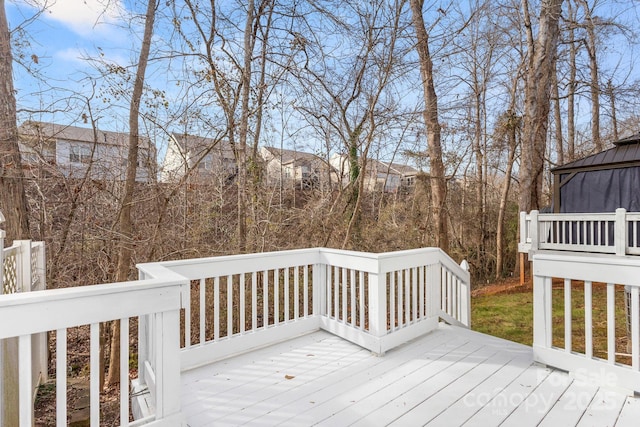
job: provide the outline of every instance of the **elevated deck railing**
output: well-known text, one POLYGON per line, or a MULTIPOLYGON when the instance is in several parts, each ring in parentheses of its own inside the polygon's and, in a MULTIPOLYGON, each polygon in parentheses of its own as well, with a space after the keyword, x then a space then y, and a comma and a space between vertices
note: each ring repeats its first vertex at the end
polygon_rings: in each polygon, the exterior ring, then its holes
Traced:
POLYGON ((623 209, 618 209, 613 213, 570 213, 554 214, 540 213, 534 210, 529 214, 521 211, 520 218, 520 233, 519 252, 523 252, 533 254, 540 250, 556 250, 598 253, 608 253, 620 256, 629 255, 640 255, 640 213, 631 213, 623 209))
POLYGON ((90 339, 86 346, 90 349, 90 407, 91 425, 99 425, 99 385, 100 371, 99 326, 101 322, 120 320, 122 333, 120 344, 121 377, 120 382, 120 404, 121 412, 120 425, 129 426, 129 367, 130 341, 128 332, 130 319, 144 319, 155 324, 159 333, 154 338, 154 351, 147 353, 140 363, 145 367, 145 380, 152 386, 148 388, 152 395, 156 413, 146 421, 158 420, 158 425, 180 425, 180 388, 178 334, 180 303, 180 289, 185 280, 173 276, 160 279, 10 294, 0 298, 0 340, 17 338, 19 343, 19 426, 29 426, 33 425, 33 401, 32 376, 30 360, 33 349, 31 337, 36 334, 54 333, 56 338, 56 413, 57 425, 64 426, 67 422, 67 373, 69 369, 67 358, 67 329, 87 325, 90 329, 90 339))
POLYGON ((640 393, 640 257, 621 257, 613 255, 538 253, 533 259, 534 289, 534 335, 533 339, 534 359, 538 362, 569 371, 586 379, 593 380, 606 386, 640 393), (625 302, 629 304, 628 313, 623 309, 625 302))
POLYGON ((521 213, 519 251, 529 254, 533 263, 534 305, 534 359, 539 362, 570 371, 576 374, 598 376, 602 384, 640 392, 640 326, 639 303, 640 253, 640 213, 630 213, 618 208, 614 213, 570 214, 543 214, 533 210, 530 214, 521 213))
MULTIPOLYGON (((33 242, 29 240, 16 240, 10 247, 4 247, 4 230, 0 230, 0 295, 4 295, 42 290, 46 288, 45 265, 45 247, 43 242, 33 242)), ((19 355, 17 339, 6 340, 0 348, 0 424, 10 423, 17 418, 17 396, 9 391, 18 381, 18 372, 17 363, 19 355)), ((31 370, 31 391, 34 395, 38 386, 47 381, 47 356, 48 350, 46 333, 32 335, 31 370)), ((0 223, 4 220, 0 212, 0 223)))
POLYGON ((322 328, 380 354, 401 343, 427 332, 435 327, 439 319, 465 326, 470 324, 470 283, 468 271, 455 263, 441 249, 429 248, 378 254, 322 248, 309 249, 142 264, 138 266, 141 278, 160 277, 165 268, 188 279, 191 284, 182 291, 185 304, 181 326, 182 369, 188 369, 254 348, 284 340, 304 333, 322 328))
POLYGON ((91 426, 99 423, 100 323, 121 321, 120 360, 120 425, 180 425, 180 371, 315 330, 325 329, 380 354, 437 326, 438 318, 460 325, 470 325, 470 274, 440 250, 432 248, 377 254, 317 248, 278 252, 152 263, 139 265, 140 281, 21 293, 0 297, 0 340, 15 339, 19 341, 19 426, 31 426, 33 422, 32 376, 30 358, 33 348, 30 338, 35 334, 48 333, 56 338, 56 385, 57 425, 67 425, 68 329, 78 327, 88 328, 91 426), (137 349, 137 370, 133 391, 129 389, 129 361, 137 349), (129 339, 130 328, 138 339, 129 339), (136 420, 130 423, 130 410, 136 420))

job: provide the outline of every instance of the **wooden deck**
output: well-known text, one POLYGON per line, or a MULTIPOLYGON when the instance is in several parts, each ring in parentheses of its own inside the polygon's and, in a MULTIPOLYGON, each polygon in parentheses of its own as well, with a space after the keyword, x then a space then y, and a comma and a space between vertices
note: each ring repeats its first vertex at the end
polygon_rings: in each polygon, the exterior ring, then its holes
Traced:
POLYGON ((532 348, 457 327, 442 325, 435 331, 376 358, 368 351, 326 332, 316 332, 299 338, 185 372, 182 376, 182 411, 190 427, 235 425, 344 426, 419 425, 464 426, 559 426, 636 426, 640 417, 640 400, 609 389, 588 384, 585 377, 571 377, 565 373, 533 364, 532 348))

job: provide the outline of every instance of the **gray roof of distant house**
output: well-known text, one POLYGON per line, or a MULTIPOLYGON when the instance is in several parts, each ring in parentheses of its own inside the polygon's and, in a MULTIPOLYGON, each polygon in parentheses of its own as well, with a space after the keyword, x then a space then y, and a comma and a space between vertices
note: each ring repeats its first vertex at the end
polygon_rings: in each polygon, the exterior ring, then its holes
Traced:
MULTIPOLYGON (((53 123, 34 121, 28 121, 19 126, 19 134, 25 136, 61 139, 70 141, 87 142, 93 142, 95 141, 99 143, 120 146, 127 146, 128 142, 129 134, 125 133, 97 130, 94 135, 94 129, 67 125, 62 125, 53 123)), ((148 148, 152 145, 149 138, 142 136, 139 139, 139 145, 148 148)))

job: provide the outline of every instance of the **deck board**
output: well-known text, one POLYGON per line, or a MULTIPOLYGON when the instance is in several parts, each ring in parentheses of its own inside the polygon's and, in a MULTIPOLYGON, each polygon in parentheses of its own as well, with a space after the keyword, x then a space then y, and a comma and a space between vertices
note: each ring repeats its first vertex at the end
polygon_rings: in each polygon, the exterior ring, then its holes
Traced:
POLYGON ((256 426, 305 426, 309 425, 339 426, 428 425, 432 426, 553 425, 617 425, 623 427, 636 425, 640 414, 640 399, 576 382, 566 374, 533 364, 532 348, 459 328, 443 325, 435 331, 378 357, 357 346, 325 332, 316 332, 282 343, 185 372, 182 376, 182 406, 187 424, 192 427, 249 425, 256 426))

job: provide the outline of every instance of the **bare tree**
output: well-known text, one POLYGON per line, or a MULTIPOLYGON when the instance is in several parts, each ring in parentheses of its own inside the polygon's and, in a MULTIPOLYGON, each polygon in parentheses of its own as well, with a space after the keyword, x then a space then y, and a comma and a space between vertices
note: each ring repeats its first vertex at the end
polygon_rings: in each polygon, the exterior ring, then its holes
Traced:
POLYGON ((544 165, 547 142, 547 131, 554 57, 556 53, 559 30, 558 23, 561 12, 562 0, 542 0, 538 29, 537 39, 534 40, 528 0, 522 0, 522 8, 527 36, 527 64, 525 90, 525 103, 523 137, 521 147, 520 186, 519 208, 522 212, 543 207, 542 190, 544 165))
POLYGON ((410 0, 413 24, 416 34, 417 41, 416 46, 419 58, 425 104, 423 115, 427 133, 428 152, 430 161, 430 174, 433 211, 432 210, 433 220, 436 225, 436 245, 448 252, 449 244, 447 218, 445 210, 447 187, 444 164, 442 159, 441 132, 438 114, 438 100, 435 88, 433 72, 433 64, 429 48, 429 35, 426 29, 423 14, 424 0, 410 0))
MULTIPOLYGON (((136 182, 138 159, 140 106, 144 87, 145 76, 149 55, 157 4, 157 0, 148 0, 145 18, 145 26, 130 103, 129 118, 129 144, 127 154, 127 164, 123 192, 118 219, 117 231, 119 236, 118 249, 118 254, 115 280, 119 282, 129 280, 131 272, 131 264, 133 249, 133 231, 132 210, 134 203, 133 196, 136 182)), ((106 380, 108 384, 117 384, 120 380, 119 358, 120 326, 117 320, 113 325, 111 338, 111 349, 108 374, 106 380)))
POLYGON ((27 206, 24 187, 24 178, 18 140, 15 93, 13 83, 13 70, 11 44, 11 37, 6 16, 4 0, 0 0, 0 75, 3 76, 0 83, 0 210, 5 214, 7 241, 29 238, 29 226, 27 206))
POLYGON ((591 127, 592 141, 598 153, 604 149, 601 139, 600 130, 600 93, 599 72, 597 52, 596 26, 592 13, 592 9, 586 0, 578 0, 578 3, 581 5, 585 15, 585 21, 583 25, 586 31, 587 36, 585 42, 585 47, 588 55, 589 61, 590 80, 589 85, 591 101, 591 127))
MULTIPOLYGON (((577 46, 575 38, 575 25, 569 24, 569 31, 569 80, 567 86, 567 161, 575 161, 575 97, 577 86, 577 46)), ((568 15, 568 20, 570 23, 575 21, 575 9, 573 9, 571 0, 567 3, 568 15)))

